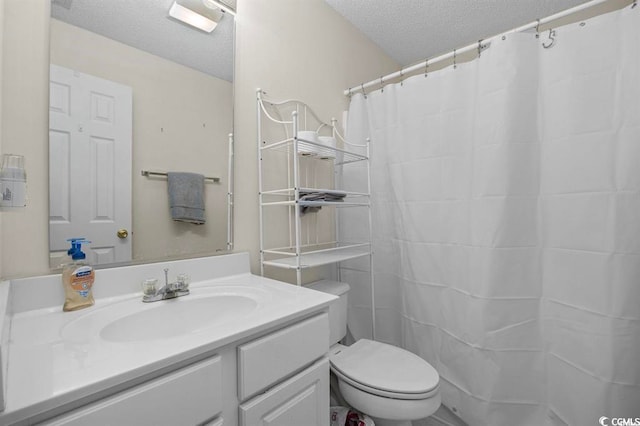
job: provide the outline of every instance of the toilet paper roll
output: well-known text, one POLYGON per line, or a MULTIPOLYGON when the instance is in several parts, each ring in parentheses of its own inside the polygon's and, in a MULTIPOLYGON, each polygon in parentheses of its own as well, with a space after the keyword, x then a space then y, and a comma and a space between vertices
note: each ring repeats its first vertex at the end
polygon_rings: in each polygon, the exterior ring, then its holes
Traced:
POLYGON ((316 155, 318 152, 317 146, 303 142, 305 141, 317 143, 320 143, 318 133, 314 131, 298 131, 297 139, 304 140, 298 144, 298 152, 302 155, 316 155))
MULTIPOLYGON (((319 136, 319 141, 321 144, 330 148, 336 148, 337 141, 334 137, 330 136, 319 136)), ((335 158, 335 151, 332 149, 320 149, 319 156, 326 159, 335 158)))

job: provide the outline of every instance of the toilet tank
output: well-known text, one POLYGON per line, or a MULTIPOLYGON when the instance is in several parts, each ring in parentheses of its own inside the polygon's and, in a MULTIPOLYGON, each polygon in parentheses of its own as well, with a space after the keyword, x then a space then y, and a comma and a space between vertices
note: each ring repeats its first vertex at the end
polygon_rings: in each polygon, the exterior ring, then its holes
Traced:
POLYGON ((347 314, 349 285, 346 283, 328 280, 320 280, 307 285, 305 287, 318 291, 335 295, 340 298, 330 304, 329 308, 330 340, 330 345, 337 343, 347 334, 347 314))

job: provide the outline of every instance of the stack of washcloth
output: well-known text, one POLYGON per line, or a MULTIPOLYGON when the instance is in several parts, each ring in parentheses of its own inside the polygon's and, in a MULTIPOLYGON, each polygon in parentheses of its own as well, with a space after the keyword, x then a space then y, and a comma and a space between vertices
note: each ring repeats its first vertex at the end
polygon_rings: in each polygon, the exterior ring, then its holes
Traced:
POLYGON ((300 194, 301 214, 312 213, 318 212, 321 208, 321 206, 313 205, 305 205, 305 202, 321 201, 326 202, 342 202, 346 195, 346 193, 341 191, 307 191, 301 190, 300 194))

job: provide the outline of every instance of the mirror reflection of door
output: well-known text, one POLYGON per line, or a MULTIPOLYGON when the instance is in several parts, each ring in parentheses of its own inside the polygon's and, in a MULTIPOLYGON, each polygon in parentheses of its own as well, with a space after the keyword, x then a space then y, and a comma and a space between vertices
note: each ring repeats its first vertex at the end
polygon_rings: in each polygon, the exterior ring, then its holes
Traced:
POLYGON ((69 244, 66 240, 70 238, 84 237, 92 242, 86 248, 87 260, 94 265, 130 261, 132 252, 130 231, 131 227, 132 121, 132 89, 124 85, 51 64, 50 76, 50 266, 55 268, 65 261, 69 244))
MULTIPOLYGON (((118 227, 128 231, 128 240, 133 236, 132 262, 155 261, 226 252, 228 246, 229 207, 227 200, 231 182, 228 178, 230 154, 228 136, 233 130, 233 69, 234 17, 230 12, 222 16, 213 32, 207 33, 170 17, 168 13, 172 1, 147 0, 125 1, 81 0, 55 0, 51 2, 50 39, 50 63, 127 86, 133 91, 132 172, 128 174, 132 188, 131 207, 132 228, 118 227), (220 182, 205 184, 206 224, 197 226, 171 220, 166 177, 146 177, 141 171, 165 172, 182 171, 222 178, 220 182)), ((99 249, 100 267, 112 256, 116 264, 122 264, 108 248, 108 243, 88 246, 99 249)), ((54 211, 52 221, 63 223, 68 219, 59 211, 54 211)), ((90 228, 73 236, 89 237, 95 232, 90 228)), ((59 196, 56 184, 52 184, 52 199, 59 196)), ((52 268, 59 266, 59 262, 51 261, 52 268)))

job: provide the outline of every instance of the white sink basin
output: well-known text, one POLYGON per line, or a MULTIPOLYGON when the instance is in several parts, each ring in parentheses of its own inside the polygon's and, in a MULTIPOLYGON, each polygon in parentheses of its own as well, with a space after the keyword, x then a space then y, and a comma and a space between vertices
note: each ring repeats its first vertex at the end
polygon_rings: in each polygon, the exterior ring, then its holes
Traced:
POLYGON ((256 309, 258 304, 255 300, 245 296, 233 295, 219 295, 206 297, 188 299, 188 295, 181 298, 164 301, 164 306, 135 313, 111 322, 100 331, 100 335, 104 340, 113 341, 139 341, 169 338, 194 332, 209 327, 213 323, 232 320, 244 315, 256 309))
POLYGON ((94 308, 65 325, 61 332, 63 340, 72 342, 87 341, 97 338, 113 342, 138 342, 174 338, 201 331, 208 328, 222 325, 246 315, 258 309, 268 296, 263 290, 250 287, 226 286, 196 288, 190 295, 151 303, 143 303, 141 299, 122 301, 98 308, 94 308))

